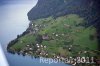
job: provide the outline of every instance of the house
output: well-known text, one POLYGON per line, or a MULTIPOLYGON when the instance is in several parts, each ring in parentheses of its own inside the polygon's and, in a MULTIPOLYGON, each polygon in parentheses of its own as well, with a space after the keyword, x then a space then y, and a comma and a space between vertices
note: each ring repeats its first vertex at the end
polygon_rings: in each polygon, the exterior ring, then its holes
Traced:
POLYGON ((27 47, 31 46, 29 45, 28 43, 27 47))
POLYGON ((37 46, 38 49, 40 46, 37 46))
POLYGON ((46 34, 42 36, 42 39, 45 40, 49 40, 49 36, 46 34))
POLYGON ((84 53, 87 53, 87 51, 84 51, 84 53))
POLYGON ((51 33, 54 35, 55 35, 55 33, 51 33))
POLYGON ((46 46, 43 47, 46 48, 46 46))
POLYGON ((64 34, 61 35, 64 36, 64 34))
POLYGON ((64 24, 65 27, 70 28, 71 26, 67 24, 64 24))
POLYGON ((60 35, 56 34, 55 36, 58 37, 60 35))
POLYGON ((35 44, 38 46, 40 44, 35 44))
POLYGON ((33 50, 33 48, 29 48, 29 50, 33 50))
POLYGON ((41 48, 43 48, 43 45, 41 45, 41 48))
POLYGON ((46 55, 47 56, 48 56, 47 52, 46 55))
POLYGON ((46 55, 46 52, 43 50, 41 50, 40 55, 46 55))
POLYGON ((32 26, 34 25, 33 23, 32 26))
POLYGON ((36 28, 38 25, 35 25, 36 28))

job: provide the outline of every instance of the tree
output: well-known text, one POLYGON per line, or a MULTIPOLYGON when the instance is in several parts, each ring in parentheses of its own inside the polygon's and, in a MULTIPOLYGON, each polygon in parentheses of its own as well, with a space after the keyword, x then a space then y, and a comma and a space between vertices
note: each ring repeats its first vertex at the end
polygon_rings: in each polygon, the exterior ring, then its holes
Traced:
POLYGON ((42 43, 43 40, 42 35, 37 35, 37 38, 36 39, 37 43, 42 43))

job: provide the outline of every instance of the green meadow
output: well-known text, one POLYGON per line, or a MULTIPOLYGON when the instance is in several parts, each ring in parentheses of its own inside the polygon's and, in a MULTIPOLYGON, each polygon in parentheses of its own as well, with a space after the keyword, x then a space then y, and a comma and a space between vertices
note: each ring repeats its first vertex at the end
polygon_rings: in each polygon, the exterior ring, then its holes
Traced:
MULTIPOLYGON (((49 38, 45 38, 48 40, 39 39, 38 37, 38 39, 42 41, 42 42, 39 43, 39 45, 47 46, 45 47, 47 48, 43 48, 41 49, 47 52, 49 57, 53 57, 53 55, 59 55, 64 57, 71 56, 78 56, 76 55, 83 56, 93 56, 96 54, 91 51, 96 50, 97 50, 97 44, 96 31, 95 27, 91 26, 90 27, 86 27, 81 24, 83 24, 88 21, 85 20, 85 19, 75 14, 70 14, 68 15, 59 17, 55 19, 52 17, 44 18, 35 20, 31 22, 31 26, 29 28, 31 29, 29 33, 19 38, 18 37, 18 42, 16 42, 12 47, 11 45, 10 49, 13 49, 17 51, 20 50, 20 51, 24 49, 29 43, 29 45, 31 44, 33 49, 34 49, 36 44, 39 41, 36 41, 37 38, 39 34, 40 36, 47 35, 45 36, 49 38)), ((35 52, 32 53, 35 54, 35 52)))

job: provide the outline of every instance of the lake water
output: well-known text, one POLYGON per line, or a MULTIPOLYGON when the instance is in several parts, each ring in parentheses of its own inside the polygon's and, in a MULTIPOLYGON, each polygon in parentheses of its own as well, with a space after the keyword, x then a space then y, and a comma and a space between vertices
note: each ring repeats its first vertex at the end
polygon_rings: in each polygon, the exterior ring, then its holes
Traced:
MULTIPOLYGON (((25 31, 27 29, 29 22, 27 16, 27 12, 36 4, 36 0, 33 1, 35 2, 31 4, 27 3, 29 4, 24 3, 20 2, 22 3, 15 3, 17 1, 13 1, 15 2, 13 3, 6 4, 0 5, 0 42, 2 46, 7 59, 9 64, 9 66, 56 66, 54 65, 59 66, 69 66, 66 64, 61 63, 57 63, 55 64, 56 63, 50 64, 40 63, 40 60, 39 59, 31 58, 30 56, 26 56, 24 57, 20 55, 20 56, 16 54, 15 55, 8 53, 7 53, 6 49, 7 45, 9 42, 10 41, 16 38, 17 36, 18 35, 25 31)), ((32 0, 30 1, 33 2, 32 0)))

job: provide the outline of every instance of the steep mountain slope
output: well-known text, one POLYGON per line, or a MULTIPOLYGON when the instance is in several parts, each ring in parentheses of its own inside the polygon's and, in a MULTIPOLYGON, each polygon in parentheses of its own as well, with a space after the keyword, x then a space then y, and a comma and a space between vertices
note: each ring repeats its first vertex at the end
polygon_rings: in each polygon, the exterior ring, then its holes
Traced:
POLYGON ((89 21, 90 22, 96 20, 98 18, 98 14, 97 9, 98 11, 97 6, 98 6, 97 3, 98 5, 98 0, 87 0, 89 1, 85 0, 39 0, 36 6, 33 8, 31 10, 28 14, 29 20, 32 20, 40 18, 44 18, 49 16, 53 16, 55 18, 59 16, 66 15, 70 13, 72 14, 74 14, 72 13, 77 14, 83 17, 89 21))

